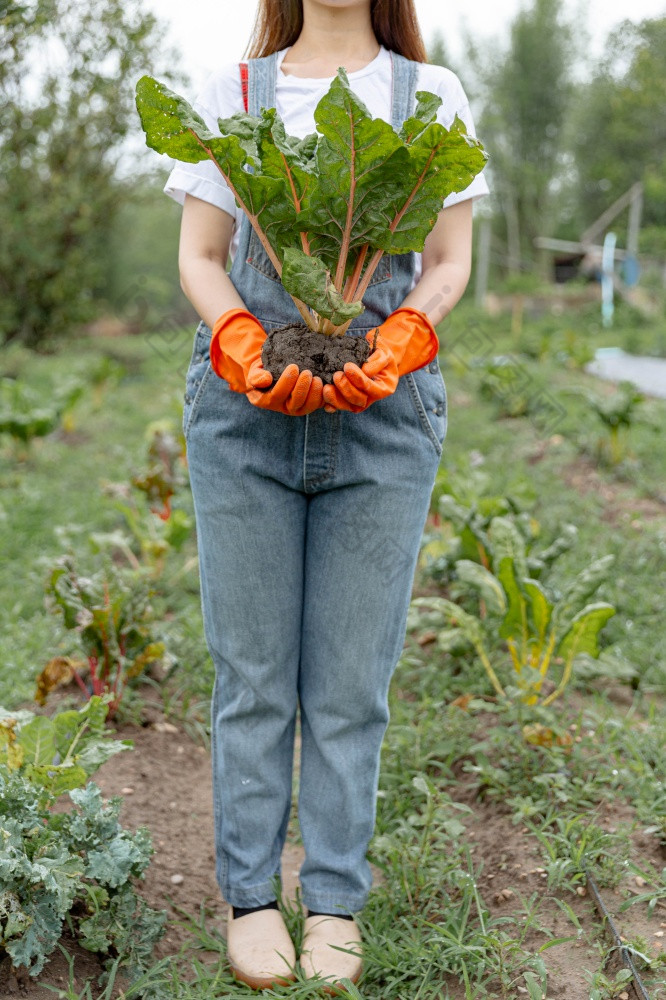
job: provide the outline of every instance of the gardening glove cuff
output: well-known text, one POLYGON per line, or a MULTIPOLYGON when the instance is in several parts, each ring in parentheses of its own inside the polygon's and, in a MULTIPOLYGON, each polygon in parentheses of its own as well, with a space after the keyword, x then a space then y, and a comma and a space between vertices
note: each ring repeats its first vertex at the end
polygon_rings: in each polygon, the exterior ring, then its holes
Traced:
POLYGON ((211 367, 216 374, 227 381, 233 391, 245 393, 251 388, 248 378, 251 364, 259 358, 267 334, 258 319, 245 309, 235 308, 226 312, 219 317, 213 326, 210 350, 211 367))
MULTIPOLYGON (((403 307, 390 314, 383 324, 377 328, 381 342, 390 349, 397 363, 399 377, 427 365, 438 356, 439 342, 435 329, 425 313, 410 307, 403 307)), ((366 334, 366 339, 372 346, 374 330, 366 334)))

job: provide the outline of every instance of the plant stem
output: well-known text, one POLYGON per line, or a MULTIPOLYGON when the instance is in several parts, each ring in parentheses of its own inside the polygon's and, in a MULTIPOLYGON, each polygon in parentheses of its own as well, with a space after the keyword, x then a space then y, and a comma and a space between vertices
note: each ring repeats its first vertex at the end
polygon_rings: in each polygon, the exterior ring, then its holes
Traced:
POLYGON ((359 252, 353 272, 347 280, 343 294, 345 301, 350 302, 355 300, 358 285, 369 246, 366 242, 359 252))
POLYGON ((501 697, 505 697, 505 693, 483 647, 480 643, 475 643, 475 647, 483 665, 488 675, 495 690, 501 697))

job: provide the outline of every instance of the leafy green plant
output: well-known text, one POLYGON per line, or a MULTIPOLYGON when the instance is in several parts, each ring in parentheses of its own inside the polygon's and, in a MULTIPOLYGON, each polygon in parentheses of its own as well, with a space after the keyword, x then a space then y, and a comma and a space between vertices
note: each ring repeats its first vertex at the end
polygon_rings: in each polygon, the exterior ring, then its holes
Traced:
POLYGON ((53 660, 37 678, 37 699, 43 704, 50 691, 65 679, 74 679, 87 696, 109 692, 113 696, 108 710, 112 716, 117 709, 128 681, 139 676, 148 665, 162 659, 166 645, 155 637, 150 591, 145 581, 132 574, 110 565, 87 578, 76 571, 73 557, 69 553, 58 558, 49 573, 46 588, 46 602, 48 610, 61 614, 65 627, 77 634, 79 643, 86 657, 89 671, 89 687, 71 661, 63 665, 64 677, 59 673, 53 660))
POLYGON ((104 729, 109 701, 94 696, 81 710, 65 712, 48 719, 25 710, 12 713, 0 708, 0 796, 3 806, 0 822, 0 951, 6 951, 15 966, 25 966, 33 978, 41 972, 68 921, 83 948, 119 960, 134 975, 143 969, 163 931, 166 913, 151 910, 135 892, 131 881, 142 877, 153 853, 147 828, 129 834, 118 823, 121 798, 115 798, 105 805, 98 787, 87 779, 112 755, 133 745, 128 741, 112 741, 104 729), (65 792, 76 808, 66 812, 53 810, 65 792))
POLYGON ((507 693, 498 678, 490 659, 488 641, 496 634, 505 641, 514 671, 514 679, 520 699, 531 706, 537 702, 545 679, 554 660, 558 659, 563 665, 559 683, 541 702, 545 707, 561 695, 570 678, 576 656, 585 653, 595 658, 598 654, 598 634, 605 623, 616 611, 610 604, 602 602, 586 604, 607 574, 615 557, 608 555, 594 561, 565 585, 557 597, 549 595, 541 583, 528 575, 524 540, 511 521, 504 517, 492 518, 490 529, 493 552, 493 571, 471 560, 458 560, 456 567, 459 577, 477 590, 490 614, 486 620, 466 611, 453 601, 438 596, 418 598, 411 602, 417 607, 428 607, 439 611, 446 621, 458 627, 477 653, 498 695, 505 699, 507 693))
POLYGON ((146 495, 153 505, 150 510, 166 522, 171 516, 171 499, 179 488, 186 484, 186 478, 183 474, 182 466, 184 458, 182 444, 173 434, 168 420, 151 424, 146 432, 149 439, 148 457, 149 469, 132 477, 132 484, 146 495))
POLYGON ((564 391, 582 397, 588 405, 590 412, 594 413, 602 424, 607 434, 606 438, 599 438, 597 444, 598 459, 607 461, 612 466, 617 465, 626 454, 626 442, 620 434, 621 428, 629 429, 635 422, 637 406, 644 401, 645 397, 630 381, 620 381, 616 392, 609 396, 601 396, 591 390, 578 386, 567 387, 564 391))
POLYGON ((8 434, 19 448, 23 448, 24 455, 34 439, 47 436, 62 424, 65 430, 72 430, 71 410, 85 392, 85 386, 77 381, 69 380, 52 388, 49 403, 45 405, 43 401, 43 394, 36 391, 19 379, 5 378, 0 379, 0 434, 8 434))
POLYGON ((491 493, 491 477, 482 469, 468 469, 462 474, 447 474, 443 477, 438 477, 436 509, 433 521, 437 530, 426 537, 420 553, 420 565, 427 575, 440 582, 446 582, 455 578, 457 561, 461 559, 471 560, 489 568, 493 562, 492 542, 489 531, 492 520, 500 516, 510 519, 524 540, 526 565, 532 578, 540 578, 555 562, 559 557, 574 546, 577 536, 577 526, 567 523, 561 526, 551 543, 541 550, 536 547, 541 533, 541 524, 526 508, 525 486, 518 485, 504 496, 491 493))
POLYGON ((342 68, 314 111, 318 132, 300 139, 287 135, 276 109, 263 109, 260 118, 242 112, 217 121, 222 135, 216 137, 190 105, 166 86, 145 75, 137 84, 137 106, 149 147, 185 162, 211 161, 216 165, 253 227, 265 251, 309 329, 329 334, 344 334, 351 320, 363 311, 362 298, 383 254, 423 250, 425 239, 434 226, 444 199, 451 193, 463 190, 484 167, 487 157, 479 141, 466 134, 464 123, 457 115, 449 131, 435 120, 442 99, 426 91, 418 92, 415 112, 398 132, 382 119, 374 119, 350 88, 346 72, 342 68))
POLYGON ((479 371, 479 392, 482 398, 496 402, 498 416, 512 418, 531 415, 539 405, 541 383, 535 384, 534 376, 527 377, 528 373, 523 364, 511 355, 500 355, 492 358, 476 360, 472 365, 479 371))

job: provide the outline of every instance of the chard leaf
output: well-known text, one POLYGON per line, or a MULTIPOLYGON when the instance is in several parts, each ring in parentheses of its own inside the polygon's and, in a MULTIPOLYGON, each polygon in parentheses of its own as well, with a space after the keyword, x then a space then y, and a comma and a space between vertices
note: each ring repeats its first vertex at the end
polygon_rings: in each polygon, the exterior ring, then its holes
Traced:
POLYGON ((406 148, 390 124, 380 119, 373 119, 365 106, 351 90, 345 70, 340 69, 337 76, 315 110, 315 121, 321 137, 317 145, 316 164, 319 180, 308 201, 306 218, 309 231, 313 234, 311 245, 336 273, 336 281, 350 270, 349 252, 368 242, 374 243, 379 233, 386 229, 389 219, 386 211, 393 201, 396 172, 409 164, 406 148))
POLYGON ((516 573, 516 565, 514 559, 510 556, 505 556, 500 560, 497 575, 503 587, 509 602, 506 613, 498 631, 501 638, 514 638, 522 636, 526 618, 526 601, 520 589, 516 573))
POLYGON ((609 570, 615 560, 614 554, 610 553, 592 562, 579 573, 565 586, 553 612, 553 623, 556 628, 565 627, 569 618, 579 610, 586 600, 596 592, 603 580, 607 578, 609 570))
POLYGON ((254 164, 246 151, 248 131, 238 115, 226 120, 228 126, 231 122, 236 133, 215 137, 188 103, 165 86, 148 77, 142 77, 137 84, 137 107, 146 136, 147 145, 176 159, 194 162, 209 159, 216 164, 242 210, 247 214, 252 225, 268 244, 269 256, 280 274, 280 248, 284 235, 292 232, 296 214, 296 209, 284 179, 249 172, 254 164))
POLYGON ((602 602, 597 602, 586 606, 573 618, 567 631, 561 639, 557 648, 557 654, 565 659, 573 659, 578 653, 584 653, 594 658, 599 655, 598 642, 598 634, 604 625, 616 612, 612 605, 602 602))
POLYGON ((52 764, 56 755, 56 747, 54 725, 50 719, 44 716, 35 716, 32 720, 20 729, 18 737, 18 743, 23 749, 25 763, 38 766, 52 764))
POLYGON ((57 796, 66 791, 77 788, 86 782, 87 776, 85 769, 78 765, 71 763, 59 765, 27 765, 23 771, 27 780, 48 790, 51 795, 57 796))
POLYGON ((531 613, 536 633, 539 640, 539 647, 543 646, 547 629, 550 621, 553 605, 539 581, 529 578, 523 578, 522 583, 525 591, 530 601, 531 613))
MULTIPOLYGON (((306 136, 303 140, 287 135, 282 121, 275 109, 264 109, 262 117, 259 121, 256 132, 257 148, 263 175, 282 181, 289 192, 296 218, 294 232, 292 237, 288 226, 283 227, 279 234, 278 252, 281 258, 289 245, 298 246, 300 242, 298 234, 299 223, 298 218, 302 213, 304 203, 316 182, 313 170, 312 154, 317 142, 317 135, 306 136)), ((306 240, 304 248, 308 245, 306 240)))
POLYGON ((255 161, 259 159, 255 132, 262 119, 243 112, 238 112, 226 119, 218 118, 218 127, 222 135, 233 134, 238 138, 239 142, 251 161, 255 161))
POLYGON ((510 518, 498 516, 492 519, 489 529, 489 533, 493 555, 493 566, 497 576, 500 562, 507 557, 514 561, 516 577, 520 579, 528 576, 526 560, 526 546, 525 541, 515 524, 510 518))
POLYGON ((438 95, 425 91, 417 91, 415 95, 417 102, 414 115, 405 121, 399 133, 400 137, 408 144, 412 143, 417 136, 421 134, 426 127, 435 120, 438 111, 442 104, 442 100, 438 95))
POLYGON ((388 229, 376 237, 376 244, 386 252, 401 253, 413 250, 421 253, 427 236, 435 225, 444 200, 450 194, 464 190, 485 165, 486 155, 479 141, 467 135, 464 123, 457 115, 449 131, 437 122, 430 123, 408 147, 409 160, 406 168, 401 165, 396 178, 401 184, 391 206, 392 219, 388 229))
POLYGON ((215 138, 204 121, 194 110, 187 101, 162 84, 145 75, 138 81, 136 91, 137 107, 146 136, 146 144, 160 153, 166 153, 175 159, 187 162, 197 162, 209 158, 207 144, 215 138))
POLYGON ((415 598, 411 603, 417 607, 428 607, 440 611, 445 619, 456 624, 464 635, 475 648, 483 647, 483 631, 481 623, 477 618, 467 612, 454 602, 445 598, 435 596, 433 597, 415 598))
POLYGON ((502 614, 506 611, 507 604, 505 592, 500 582, 494 574, 478 563, 467 559, 461 559, 456 562, 455 567, 458 578, 470 584, 478 589, 481 596, 492 611, 502 614))
POLYGON ((282 274, 282 282, 286 290, 292 295, 306 302, 322 316, 339 326, 363 312, 364 308, 361 302, 347 303, 336 289, 332 281, 330 273, 322 261, 294 248, 285 249, 282 274))

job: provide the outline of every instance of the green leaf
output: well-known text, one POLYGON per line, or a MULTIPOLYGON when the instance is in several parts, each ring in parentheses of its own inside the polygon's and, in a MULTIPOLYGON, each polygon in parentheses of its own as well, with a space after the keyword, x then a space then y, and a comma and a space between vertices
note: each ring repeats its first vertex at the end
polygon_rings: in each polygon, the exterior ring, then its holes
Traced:
POLYGON ((264 109, 256 127, 256 136, 257 148, 263 174, 283 181, 292 194, 292 198, 298 213, 304 200, 315 182, 314 167, 312 157, 317 139, 316 133, 301 139, 287 135, 283 122, 275 109, 264 109))
POLYGON ((464 123, 457 115, 449 131, 437 122, 430 124, 417 136, 408 148, 408 163, 399 162, 399 173, 395 174, 396 189, 389 208, 389 227, 376 238, 376 244, 388 253, 422 252, 426 239, 436 222, 444 201, 450 194, 464 190, 484 167, 487 157, 480 143, 467 135, 464 123))
POLYGON ((174 158, 186 162, 199 162, 209 158, 209 146, 214 137, 205 122, 194 110, 189 103, 164 85, 147 76, 143 76, 138 82, 136 88, 136 103, 148 146, 160 153, 165 153, 174 158))
POLYGON ((249 160, 253 162, 259 159, 259 153, 257 145, 256 131, 262 120, 261 118, 242 112, 238 112, 226 119, 218 118, 218 125, 221 135, 232 134, 236 136, 242 149, 246 152, 249 160))
POLYGON ((506 556, 500 560, 497 575, 502 585, 508 600, 508 607, 504 618, 498 630, 500 636, 504 638, 511 638, 522 637, 526 618, 526 600, 520 589, 516 575, 514 559, 510 556, 506 556))
POLYGON ((83 767, 71 763, 64 765, 28 765, 22 770, 28 780, 45 788, 53 795, 57 796, 72 789, 79 787, 87 781, 87 773, 83 767))
POLYGON ((306 302, 321 315, 329 319, 336 325, 341 325, 363 312, 364 308, 361 302, 346 303, 333 284, 330 274, 323 262, 316 258, 309 256, 300 250, 294 248, 285 250, 283 264, 282 283, 289 293, 306 302))
POLYGON ((145 863, 144 855, 139 847, 124 833, 104 845, 104 850, 100 851, 94 850, 88 853, 86 869, 85 873, 87 878, 93 878, 105 885, 112 887, 117 887, 125 883, 133 874, 137 874, 136 869, 145 863))
POLYGON ((55 727, 51 719, 44 716, 36 716, 18 731, 17 743, 24 749, 24 764, 39 765, 53 764, 56 755, 55 727))
POLYGON ((528 576, 526 560, 526 544, 524 538, 511 518, 500 516, 492 518, 489 528, 489 536, 491 544, 493 557, 493 567, 497 576, 500 562, 506 558, 510 558, 514 565, 516 578, 521 579, 528 576))
MULTIPOLYGON (((334 273, 341 253, 347 254, 366 243, 380 246, 380 235, 386 232, 390 218, 388 214, 396 184, 396 178, 408 165, 407 149, 391 125, 381 119, 373 119, 365 106, 350 89, 346 72, 342 68, 317 106, 314 117, 320 136, 315 160, 320 183, 313 189, 306 206, 306 217, 312 250, 320 255, 334 273)), ((345 274, 351 270, 352 260, 347 256, 345 274)))
POLYGON ((455 565, 456 572, 459 579, 477 588, 489 609, 503 615, 507 607, 506 596, 503 588, 497 577, 479 563, 465 559, 459 559, 455 565))
POLYGON ((537 635, 539 639, 539 645, 543 646, 551 616, 553 605, 540 582, 530 578, 523 578, 522 584, 529 600, 532 620, 537 635))
POLYGON ((425 91, 417 91, 415 96, 417 101, 414 115, 405 121, 399 133, 400 137, 409 145, 423 132, 426 127, 436 119, 437 113, 442 104, 442 100, 438 95, 425 91))
POLYGON ((609 604, 602 602, 598 602, 586 606, 573 618, 567 631, 562 637, 557 648, 557 654, 565 659, 573 658, 580 653, 584 653, 596 658, 599 654, 598 643, 598 634, 608 619, 616 613, 614 608, 609 604))
POLYGON ((232 191, 238 203, 248 216, 254 227, 265 237, 279 259, 281 244, 285 237, 290 239, 297 210, 284 180, 245 170, 254 164, 248 156, 248 128, 240 113, 223 122, 235 130, 217 138, 187 102, 164 85, 148 77, 142 77, 137 84, 137 107, 149 146, 176 159, 194 163, 208 158, 215 163, 232 191))
POLYGON ((483 633, 480 621, 464 610, 454 602, 441 597, 414 598, 413 605, 419 607, 429 607, 440 611, 444 618, 457 624, 463 633, 475 647, 483 644, 483 633))
POLYGON ((601 583, 608 577, 609 571, 615 560, 615 556, 611 553, 597 559, 575 576, 563 589, 562 593, 553 610, 553 626, 558 630, 565 628, 572 617, 598 589, 601 583))

